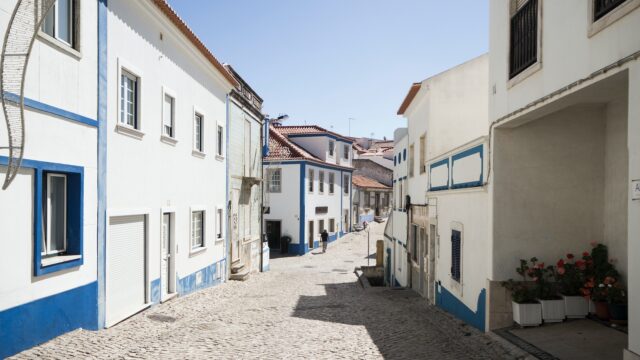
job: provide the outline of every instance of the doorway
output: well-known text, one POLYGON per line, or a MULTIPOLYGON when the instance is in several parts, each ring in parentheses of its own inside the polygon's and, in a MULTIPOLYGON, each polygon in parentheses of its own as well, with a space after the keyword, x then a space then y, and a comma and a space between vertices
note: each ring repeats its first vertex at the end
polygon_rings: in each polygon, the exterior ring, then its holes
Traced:
POLYGON ((426 256, 428 265, 427 266, 427 298, 430 303, 435 304, 435 268, 436 250, 435 246, 436 242, 436 225, 431 224, 429 233, 427 241, 428 245, 428 250, 426 256))
POLYGON ((239 238, 239 230, 238 221, 239 216, 238 211, 239 211, 240 191, 239 189, 232 189, 231 213, 230 217, 231 227, 231 262, 234 263, 240 260, 239 247, 240 247, 239 238))
POLYGON ((172 277, 174 266, 173 267, 174 261, 172 231, 173 228, 172 223, 173 213, 162 213, 161 245, 161 301, 166 301, 175 291, 175 286, 172 277))
POLYGON ((314 221, 309 221, 308 223, 309 227, 308 236, 308 245, 311 250, 314 246, 314 240, 315 236, 314 227, 314 221))
POLYGON ((281 221, 266 221, 266 231, 268 243, 270 249, 280 249, 281 243, 280 245, 281 233, 281 221))
POLYGON ((380 193, 375 192, 375 216, 380 216, 380 193))

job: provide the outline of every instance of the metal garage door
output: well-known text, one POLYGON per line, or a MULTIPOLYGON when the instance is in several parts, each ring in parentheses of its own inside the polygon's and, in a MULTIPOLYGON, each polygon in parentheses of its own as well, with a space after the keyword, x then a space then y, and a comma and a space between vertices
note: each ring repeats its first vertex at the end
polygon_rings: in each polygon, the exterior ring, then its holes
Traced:
POLYGON ((107 242, 106 289, 106 326, 111 326, 143 309, 146 301, 145 295, 146 283, 145 275, 146 271, 145 254, 145 216, 141 215, 131 216, 111 217, 109 225, 109 236, 107 242))

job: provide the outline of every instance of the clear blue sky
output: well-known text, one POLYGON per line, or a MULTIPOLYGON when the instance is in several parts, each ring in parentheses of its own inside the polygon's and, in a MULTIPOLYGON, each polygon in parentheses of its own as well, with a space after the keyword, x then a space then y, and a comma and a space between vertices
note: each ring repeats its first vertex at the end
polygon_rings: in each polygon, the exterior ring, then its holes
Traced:
POLYGON ((168 0, 172 6, 216 56, 221 61, 232 65, 265 101, 264 112, 274 116, 283 113, 290 115, 289 124, 315 124, 348 135, 348 118, 356 118, 351 124, 351 135, 358 136, 392 137, 394 128, 404 126, 405 122, 396 112, 411 84, 486 52, 488 48, 488 0, 443 1, 439 0, 168 0))

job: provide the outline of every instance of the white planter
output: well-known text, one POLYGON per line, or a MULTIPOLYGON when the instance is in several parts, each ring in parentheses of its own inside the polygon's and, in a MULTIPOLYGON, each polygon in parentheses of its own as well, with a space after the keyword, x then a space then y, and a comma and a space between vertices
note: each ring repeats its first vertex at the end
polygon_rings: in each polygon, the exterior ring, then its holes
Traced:
POLYGON ((523 327, 528 326, 538 326, 542 324, 542 311, 541 304, 537 303, 532 303, 520 304, 512 301, 513 315, 514 321, 523 327))
POLYGON ((564 296, 563 294, 563 298, 565 307, 565 314, 567 318, 583 318, 587 316, 589 312, 589 301, 581 296, 564 296))
POLYGON ((542 319, 546 322, 560 322, 564 321, 565 317, 565 307, 564 300, 560 299, 556 300, 538 300, 542 307, 542 319))

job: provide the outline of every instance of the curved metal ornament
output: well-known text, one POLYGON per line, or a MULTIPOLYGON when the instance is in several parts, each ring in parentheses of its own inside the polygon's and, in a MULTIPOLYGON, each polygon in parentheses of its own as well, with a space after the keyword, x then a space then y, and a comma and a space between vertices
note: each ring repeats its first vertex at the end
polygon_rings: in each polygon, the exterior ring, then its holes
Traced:
POLYGON ((10 21, 6 30, 0 62, 0 91, 7 129, 9 144, 9 160, 6 174, 2 189, 6 190, 18 173, 24 153, 25 140, 24 117, 24 83, 28 62, 35 38, 46 15, 54 4, 56 0, 18 0, 10 21))

